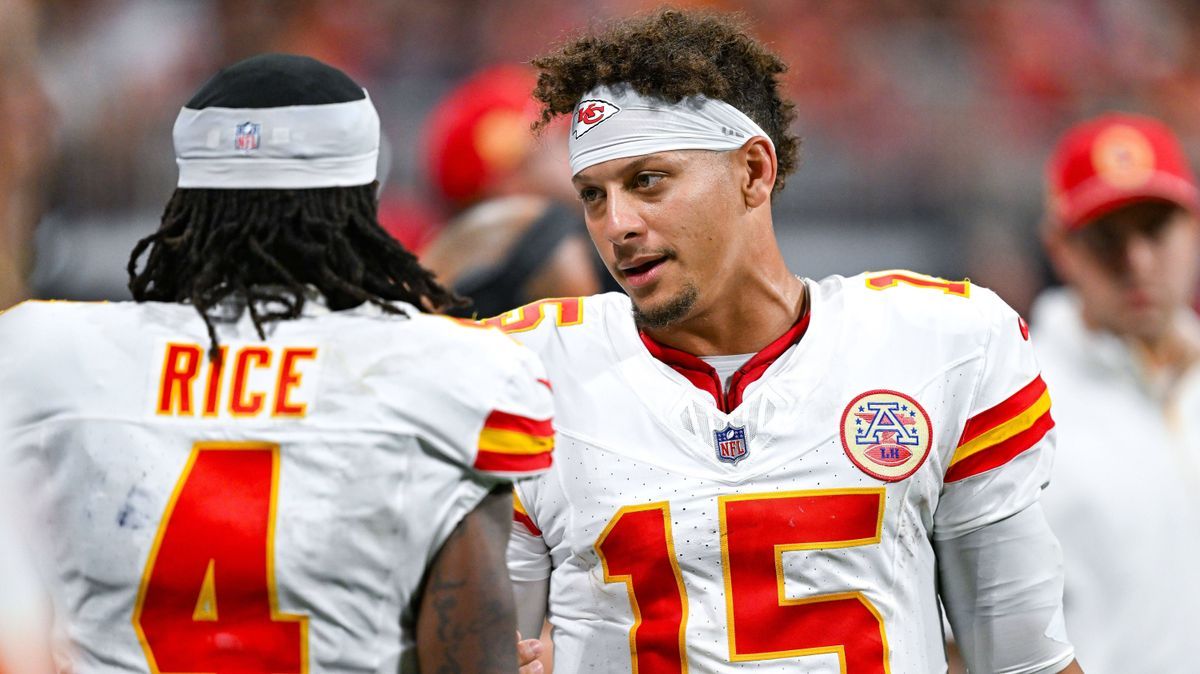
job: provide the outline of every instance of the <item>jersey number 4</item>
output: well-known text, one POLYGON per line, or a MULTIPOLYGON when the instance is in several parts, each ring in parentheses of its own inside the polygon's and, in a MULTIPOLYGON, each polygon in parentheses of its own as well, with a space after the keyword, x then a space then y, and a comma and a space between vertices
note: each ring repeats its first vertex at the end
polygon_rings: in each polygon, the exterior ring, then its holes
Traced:
POLYGON ((266 443, 196 443, 167 507, 147 562, 133 615, 133 624, 153 673, 303 673, 307 672, 307 617, 279 613, 274 578, 274 535, 279 464, 279 446, 266 443))
MULTIPOLYGON (((730 662, 741 662, 835 653, 845 674, 879 674, 888 672, 886 631, 879 612, 861 592, 846 592, 796 599, 785 596, 782 552, 879 544, 885 500, 882 488, 784 492, 724 496, 718 499, 730 662)), ((670 505, 666 501, 621 508, 594 544, 603 566, 606 583, 625 582, 635 620, 629 638, 634 674, 681 674, 688 671, 685 637, 688 601, 672 539, 670 505)))

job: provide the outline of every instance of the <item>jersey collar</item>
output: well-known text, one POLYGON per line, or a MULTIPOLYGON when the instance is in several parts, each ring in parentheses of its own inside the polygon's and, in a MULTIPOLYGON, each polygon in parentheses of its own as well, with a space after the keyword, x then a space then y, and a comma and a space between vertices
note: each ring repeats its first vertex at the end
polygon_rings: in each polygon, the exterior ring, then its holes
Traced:
POLYGON ((693 354, 659 343, 642 331, 638 333, 642 342, 653 357, 670 367, 698 388, 711 394, 718 408, 724 413, 729 414, 741 404, 746 388, 761 377, 772 364, 803 337, 809 325, 811 313, 809 301, 799 319, 783 334, 758 352, 730 376, 728 391, 723 388, 721 377, 713 367, 693 354))

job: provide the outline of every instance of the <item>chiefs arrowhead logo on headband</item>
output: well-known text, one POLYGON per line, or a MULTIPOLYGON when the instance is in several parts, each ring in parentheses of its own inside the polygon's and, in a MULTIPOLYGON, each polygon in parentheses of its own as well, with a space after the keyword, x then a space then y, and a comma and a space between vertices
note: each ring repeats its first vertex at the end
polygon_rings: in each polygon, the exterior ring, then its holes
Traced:
POLYGON ((583 100, 578 104, 572 124, 573 137, 577 139, 599 123, 611 117, 620 111, 619 107, 607 101, 596 99, 583 100))

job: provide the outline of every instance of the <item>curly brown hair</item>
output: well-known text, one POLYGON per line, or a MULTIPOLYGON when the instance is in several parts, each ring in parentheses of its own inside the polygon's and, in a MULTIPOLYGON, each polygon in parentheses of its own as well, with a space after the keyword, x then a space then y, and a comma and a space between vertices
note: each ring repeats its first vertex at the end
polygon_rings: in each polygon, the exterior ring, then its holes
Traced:
POLYGON ((534 129, 545 127, 555 116, 572 113, 581 97, 596 86, 624 82, 643 95, 655 96, 674 103, 686 97, 700 94, 735 106, 762 127, 774 144, 778 162, 775 191, 782 189, 786 177, 796 169, 800 140, 789 131, 795 116, 794 104, 780 97, 778 77, 788 69, 783 61, 748 34, 747 24, 741 16, 689 10, 664 9, 652 14, 619 20, 605 26, 601 31, 579 36, 531 62, 541 71, 533 94, 544 106, 534 129))

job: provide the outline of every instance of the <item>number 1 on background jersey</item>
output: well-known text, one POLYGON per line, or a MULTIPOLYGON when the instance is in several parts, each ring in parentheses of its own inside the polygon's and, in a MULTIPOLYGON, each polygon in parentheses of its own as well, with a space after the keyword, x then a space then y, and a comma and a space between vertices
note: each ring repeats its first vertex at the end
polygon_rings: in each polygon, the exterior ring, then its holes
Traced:
MULTIPOLYGON (((847 592, 796 599, 785 597, 782 552, 876 545, 880 543, 885 500, 884 489, 817 490, 724 496, 719 499, 720 527, 730 662, 742 662, 836 653, 845 674, 888 674, 887 641, 882 616, 861 592, 847 592)), ((633 674, 683 674, 688 672, 685 639, 688 598, 673 546, 668 502, 622 507, 611 520, 595 544, 608 583, 625 582, 635 621, 629 633, 633 674)))
POLYGON ((279 614, 274 575, 274 536, 280 448, 272 443, 196 443, 166 509, 146 565, 133 616, 133 624, 153 673, 169 674, 189 672, 303 674, 308 671, 306 616, 279 614))

